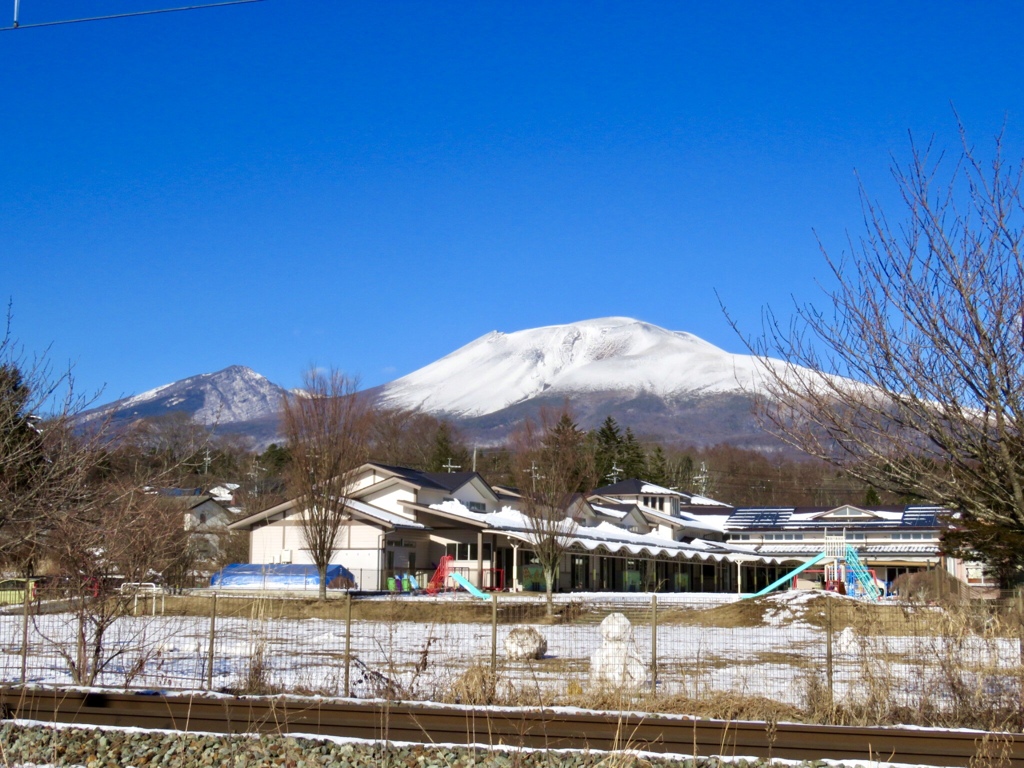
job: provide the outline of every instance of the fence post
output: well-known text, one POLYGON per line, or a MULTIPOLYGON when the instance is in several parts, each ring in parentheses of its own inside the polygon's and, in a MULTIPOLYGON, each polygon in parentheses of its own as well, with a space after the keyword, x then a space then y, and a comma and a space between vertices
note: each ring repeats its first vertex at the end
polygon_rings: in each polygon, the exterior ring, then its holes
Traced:
POLYGON ((833 642, 833 636, 834 632, 833 623, 833 601, 830 596, 826 601, 826 670, 830 709, 834 708, 835 704, 834 687, 833 642))
POLYGON ((212 595, 210 619, 208 652, 207 667, 207 690, 212 690, 212 686, 214 666, 215 640, 216 630, 217 604, 217 594, 215 591, 212 595))
POLYGON ((497 656, 497 627, 498 605, 498 593, 494 592, 491 597, 491 671, 492 675, 496 674, 497 656))
POLYGON ((657 692, 658 664, 658 647, 657 642, 658 620, 658 609, 657 594, 652 592, 651 599, 651 649, 652 661, 651 690, 652 694, 657 692))
POLYGON ((1018 641, 1019 645, 1019 663, 1024 668, 1024 588, 1018 587, 1016 596, 1017 600, 1018 641))
POLYGON ((34 584, 26 579, 23 611, 22 634, 21 684, 25 686, 27 679, 28 636, 28 626, 31 596, 31 592, 34 584))
POLYGON ((344 697, 348 698, 350 695, 350 664, 351 658, 350 653, 351 641, 352 598, 350 590, 346 594, 345 621, 345 650, 344 654, 345 658, 344 679, 344 697))

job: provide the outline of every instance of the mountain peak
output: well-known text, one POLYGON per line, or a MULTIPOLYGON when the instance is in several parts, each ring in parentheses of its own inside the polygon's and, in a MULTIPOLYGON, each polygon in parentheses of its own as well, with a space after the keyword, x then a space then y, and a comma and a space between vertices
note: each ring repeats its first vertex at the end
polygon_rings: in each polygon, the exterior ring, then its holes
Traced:
POLYGON ((752 357, 732 355, 688 333, 675 332, 629 317, 608 317, 507 333, 493 332, 479 338, 434 363, 384 386, 381 397, 385 404, 463 417, 476 417, 496 412, 540 395, 568 397, 603 392, 637 395, 644 392, 662 398, 699 393, 738 391, 751 388, 756 382, 758 365, 752 357))
POLYGON ((285 390, 247 366, 232 365, 215 372, 199 374, 125 398, 82 414, 85 421, 109 417, 119 421, 132 421, 144 418, 152 418, 178 411, 187 412, 198 422, 209 425, 227 425, 276 416, 285 390))

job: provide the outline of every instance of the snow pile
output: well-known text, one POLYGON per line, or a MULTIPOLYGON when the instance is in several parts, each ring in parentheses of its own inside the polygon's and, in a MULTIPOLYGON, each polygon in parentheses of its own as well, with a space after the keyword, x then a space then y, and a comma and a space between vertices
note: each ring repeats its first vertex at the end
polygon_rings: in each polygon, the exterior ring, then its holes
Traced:
POLYGON ((806 627, 810 626, 805 620, 807 610, 813 602, 828 599, 852 599, 831 592, 812 590, 791 590, 786 592, 775 593, 766 598, 767 605, 765 609, 763 619, 765 624, 775 627, 806 627))

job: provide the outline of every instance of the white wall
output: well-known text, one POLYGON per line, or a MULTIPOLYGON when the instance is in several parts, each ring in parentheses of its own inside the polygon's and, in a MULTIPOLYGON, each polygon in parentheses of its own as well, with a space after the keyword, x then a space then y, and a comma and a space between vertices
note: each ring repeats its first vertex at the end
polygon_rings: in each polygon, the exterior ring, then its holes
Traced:
POLYGON ((384 510, 408 517, 407 513, 400 503, 401 501, 416 502, 416 493, 411 489, 400 485, 396 485, 358 497, 360 500, 384 510))
POLYGON ((495 511, 496 507, 493 500, 476 487, 475 482, 469 482, 450 496, 464 503, 470 501, 484 504, 488 512, 495 511))

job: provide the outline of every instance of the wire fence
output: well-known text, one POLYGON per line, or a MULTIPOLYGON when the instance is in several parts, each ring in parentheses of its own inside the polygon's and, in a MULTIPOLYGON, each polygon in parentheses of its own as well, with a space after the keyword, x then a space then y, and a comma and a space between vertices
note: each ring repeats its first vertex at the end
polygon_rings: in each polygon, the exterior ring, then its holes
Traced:
POLYGON ((592 704, 645 696, 649 706, 705 702, 765 702, 820 719, 976 726, 983 712, 987 728, 1019 720, 1024 683, 1024 614, 1018 601, 969 601, 950 606, 903 603, 872 605, 824 592, 786 592, 758 600, 696 602, 698 595, 572 596, 554 603, 550 614, 543 598, 495 594, 487 601, 454 594, 433 597, 336 598, 320 603, 312 599, 211 594, 180 596, 153 594, 75 601, 29 599, 0 616, 0 675, 5 684, 91 685, 121 689, 211 690, 242 693, 290 693, 377 698, 520 704, 592 704))

